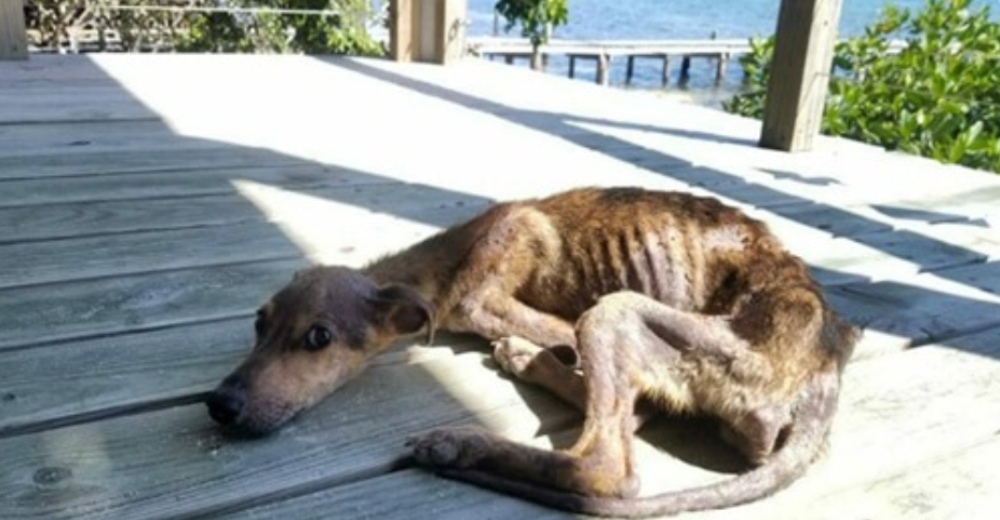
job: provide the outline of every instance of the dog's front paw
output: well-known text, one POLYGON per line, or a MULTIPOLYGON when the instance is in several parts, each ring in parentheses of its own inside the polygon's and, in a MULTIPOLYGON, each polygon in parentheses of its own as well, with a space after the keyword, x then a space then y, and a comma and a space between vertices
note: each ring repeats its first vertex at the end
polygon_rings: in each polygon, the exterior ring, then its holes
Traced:
POLYGON ((408 438, 406 445, 412 449, 415 461, 420 465, 427 467, 438 468, 469 469, 488 455, 490 443, 489 434, 481 430, 470 428, 451 428, 434 430, 408 438))
POLYGON ((516 336, 507 336, 493 342, 495 360, 505 372, 522 379, 527 375, 536 357, 543 352, 543 348, 523 338, 516 336))

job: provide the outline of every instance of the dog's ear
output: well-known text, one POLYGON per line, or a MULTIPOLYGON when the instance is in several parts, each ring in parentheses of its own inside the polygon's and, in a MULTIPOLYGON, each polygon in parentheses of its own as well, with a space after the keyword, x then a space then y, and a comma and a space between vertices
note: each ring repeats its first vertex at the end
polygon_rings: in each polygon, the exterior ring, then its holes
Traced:
POLYGON ((388 328, 398 335, 406 335, 416 333, 426 326, 427 330, 426 344, 431 344, 434 336, 434 311, 430 304, 413 289, 404 285, 393 284, 380 288, 377 292, 375 299, 375 306, 377 317, 377 322, 382 326, 388 328))

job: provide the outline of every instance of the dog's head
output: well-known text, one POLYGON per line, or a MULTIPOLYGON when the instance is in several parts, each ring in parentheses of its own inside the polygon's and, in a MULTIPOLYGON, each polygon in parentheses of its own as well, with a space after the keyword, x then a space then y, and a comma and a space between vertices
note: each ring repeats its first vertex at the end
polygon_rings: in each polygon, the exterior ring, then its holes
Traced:
POLYGON ((299 412, 317 403, 363 370, 371 358, 389 346, 395 339, 427 329, 429 337, 433 330, 433 311, 428 303, 411 288, 399 285, 379 286, 358 271, 342 267, 314 267, 299 272, 257 312, 255 345, 247 358, 211 393, 206 402, 211 418, 244 434, 259 435, 273 432, 299 412))

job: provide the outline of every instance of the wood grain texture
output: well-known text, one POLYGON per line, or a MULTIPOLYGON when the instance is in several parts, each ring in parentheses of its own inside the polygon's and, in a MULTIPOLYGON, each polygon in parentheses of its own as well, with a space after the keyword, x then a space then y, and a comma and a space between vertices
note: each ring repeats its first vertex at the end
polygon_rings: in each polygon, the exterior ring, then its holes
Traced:
POLYGON ((783 0, 779 11, 773 62, 764 111, 760 142, 761 146, 788 151, 803 151, 811 149, 813 141, 819 132, 827 90, 840 15, 841 0, 783 0))
MULTIPOLYGON (((146 231, 229 225, 266 220, 273 222, 281 218, 276 215, 266 215, 244 197, 233 192, 231 186, 221 195, 188 195, 183 198, 142 198, 141 186, 129 187, 128 183, 112 184, 107 191, 92 190, 96 196, 120 196, 123 200, 96 200, 0 207, 0 244, 27 241, 146 231), (125 193, 114 192, 120 187, 125 193)), ((491 202, 478 196, 447 191, 434 187, 394 182, 365 184, 344 184, 329 188, 312 186, 324 184, 328 179, 321 174, 313 176, 292 173, 259 178, 272 186, 291 190, 305 196, 353 206, 370 213, 385 214, 442 227, 449 225, 483 210, 491 202)), ((194 178, 174 177, 179 186, 194 178)), ((49 195, 55 197, 60 193, 52 188, 49 195)), ((331 222, 331 232, 341 223, 331 222)), ((252 177, 242 171, 242 178, 252 177)))
POLYGON ((49 122, 42 124, 0 124, 0 157, 14 156, 24 158, 31 157, 40 158, 51 155, 73 154, 101 152, 168 149, 183 150, 200 147, 209 148, 219 148, 227 145, 217 141, 180 136, 159 118, 151 118, 146 120, 126 121, 115 121, 49 122))
POLYGON ((0 156, 0 181, 16 179, 23 180, 39 180, 44 177, 96 176, 131 173, 195 171, 262 167, 323 166, 265 150, 234 146, 205 146, 204 142, 192 141, 191 146, 178 145, 170 149, 91 150, 82 149, 69 153, 60 153, 39 156, 33 153, 28 154, 0 156))
MULTIPOLYGON (((987 520, 995 513, 1000 495, 1000 466, 994 462, 1000 459, 1000 439, 994 438, 977 445, 906 467, 896 474, 826 496, 810 504, 811 518, 818 520, 828 520, 848 518, 907 519, 932 520, 973 519, 987 520)), ((801 518, 801 513, 772 517, 791 520, 801 518)))
POLYGON ((277 502, 256 508, 218 516, 217 520, 260 520, 283 517, 301 520, 325 520, 338 517, 364 519, 394 519, 429 518, 444 520, 527 518, 543 520, 570 519, 578 517, 435 476, 417 469, 407 469, 366 480, 312 493, 299 498, 277 502))
POLYGON ((178 327, 76 341, 55 347, 0 352, 0 374, 5 374, 0 389, 0 437, 10 436, 31 429, 105 415, 119 414, 124 409, 133 409, 152 402, 170 401, 192 396, 210 389, 246 354, 253 341, 252 314, 240 317, 178 327))
MULTIPOLYGON (((5 470, 0 476, 0 517, 7 519, 38 518, 132 518, 151 519, 201 514, 241 507, 265 496, 273 498, 318 486, 337 485, 388 472, 405 453, 405 436, 422 429, 443 424, 485 424, 514 438, 529 438, 543 426, 532 412, 521 406, 522 395, 508 382, 482 368, 483 355, 470 353, 444 361, 431 361, 414 365, 383 365, 375 367, 277 435, 252 442, 222 438, 200 404, 0 440, 0 449, 5 455, 5 470)), ((536 410, 549 412, 551 422, 570 412, 566 407, 547 399, 536 399, 536 410)))
POLYGON ((231 225, 138 233, 105 235, 84 238, 34 242, 23 244, 0 245, 0 257, 5 258, 5 269, 0 274, 0 289, 19 286, 144 273, 204 266, 286 259, 302 258, 302 252, 274 225, 261 221, 231 225))
POLYGON ((269 167, 248 166, 213 169, 186 168, 180 171, 140 174, 133 172, 67 177, 54 182, 48 179, 28 179, 0 182, 0 207, 73 202, 184 197, 235 193, 233 181, 251 181, 281 187, 335 186, 389 182, 386 178, 333 167, 306 164, 269 167))
POLYGON ((0 290, 0 330, 5 331, 0 340, 0 350, 60 340, 66 341, 83 336, 107 335, 189 322, 248 314, 265 300, 269 294, 288 281, 295 270, 307 264, 301 260, 283 260, 104 278, 0 290))

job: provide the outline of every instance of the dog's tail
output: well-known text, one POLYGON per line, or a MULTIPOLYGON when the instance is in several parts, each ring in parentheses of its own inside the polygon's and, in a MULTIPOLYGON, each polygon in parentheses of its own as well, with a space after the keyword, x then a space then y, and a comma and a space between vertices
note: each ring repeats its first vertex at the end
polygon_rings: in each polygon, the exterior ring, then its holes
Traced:
POLYGON ((801 399, 784 443, 766 463, 750 471, 719 483, 642 498, 589 497, 571 493, 552 490, 474 470, 443 470, 441 475, 515 496, 551 507, 585 515, 626 518, 638 518, 673 515, 683 512, 725 508, 751 502, 768 496, 784 488, 804 474, 824 446, 837 406, 839 390, 839 377, 834 374, 823 374, 814 379, 801 399))

